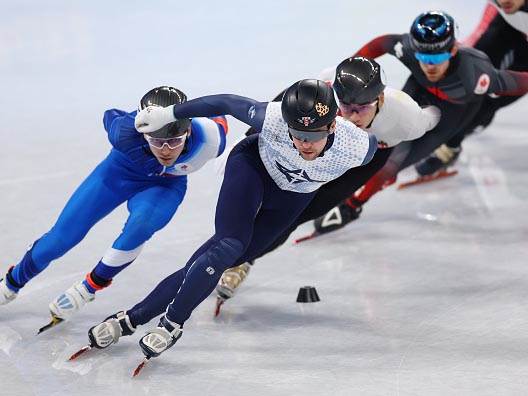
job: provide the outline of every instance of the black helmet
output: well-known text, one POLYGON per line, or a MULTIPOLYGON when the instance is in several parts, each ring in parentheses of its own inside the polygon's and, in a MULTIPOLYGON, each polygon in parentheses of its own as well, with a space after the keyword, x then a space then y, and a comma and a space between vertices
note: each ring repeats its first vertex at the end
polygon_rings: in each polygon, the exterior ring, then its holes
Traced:
MULTIPOLYGON (((187 96, 181 91, 175 88, 166 86, 162 86, 153 89, 146 93, 141 99, 139 109, 143 109, 149 106, 158 106, 165 107, 176 104, 181 104, 187 101, 187 96)), ((148 135, 155 138, 169 138, 181 135, 188 129, 191 123, 191 119, 177 119, 177 120, 164 126, 160 129, 150 133, 148 135)))
POLYGON ((442 11, 429 11, 421 14, 413 21, 410 31, 411 41, 411 45, 416 52, 428 54, 436 54, 451 51, 456 41, 455 33, 456 27, 454 19, 449 15, 442 11))
POLYGON ((356 104, 361 105, 371 103, 376 100, 385 88, 385 79, 380 65, 374 60, 362 57, 352 57, 345 60, 338 65, 336 69, 336 74, 333 87, 340 101, 346 104, 356 104))
POLYGON ((338 108, 332 88, 322 81, 313 79, 305 79, 295 83, 286 90, 282 99, 281 109, 283 118, 290 128, 301 131, 311 131, 329 125, 335 120, 338 108))

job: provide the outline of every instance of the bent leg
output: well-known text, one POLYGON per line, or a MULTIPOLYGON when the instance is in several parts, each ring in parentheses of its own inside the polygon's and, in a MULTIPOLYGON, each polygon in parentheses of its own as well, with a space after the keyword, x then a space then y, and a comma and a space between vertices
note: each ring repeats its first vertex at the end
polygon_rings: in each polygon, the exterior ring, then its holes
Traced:
POLYGON ((81 241, 92 226, 127 199, 117 186, 106 182, 113 177, 114 170, 111 161, 107 158, 86 178, 73 194, 62 211, 53 227, 30 247, 23 258, 13 269, 11 274, 18 287, 22 287, 31 279, 46 268, 51 261, 60 257, 81 241))
POLYGON ((308 205, 295 220, 291 225, 286 228, 257 258, 259 258, 274 250, 286 242, 291 234, 300 225, 304 223, 315 219, 323 215, 350 196, 364 184, 368 181, 370 177, 382 167, 388 159, 393 148, 377 150, 372 160, 366 165, 350 169, 337 179, 327 183, 317 190, 313 198, 308 205))
POLYGON ((363 187, 359 190, 348 200, 349 205, 363 205, 374 195, 380 191, 394 183, 401 165, 407 156, 412 145, 411 142, 405 141, 393 148, 386 162, 367 182, 363 187))
POLYGON ((213 291, 221 275, 225 269, 233 265, 246 249, 253 233, 253 221, 262 203, 263 191, 263 186, 260 174, 240 155, 231 154, 227 164, 224 179, 220 192, 216 210, 215 226, 216 230, 215 235, 200 247, 187 262, 186 266, 168 277, 162 282, 141 302, 128 311, 133 324, 144 324, 167 308, 167 316, 172 321, 182 324, 186 321, 194 308, 213 291))
POLYGON ((93 292, 109 284, 113 277, 133 262, 139 255, 146 241, 150 239, 152 235, 167 225, 174 215, 177 209, 183 200, 186 190, 186 177, 180 177, 169 186, 155 185, 137 193, 129 199, 128 204, 129 216, 121 234, 106 252, 100 261, 92 271, 86 285, 93 292))

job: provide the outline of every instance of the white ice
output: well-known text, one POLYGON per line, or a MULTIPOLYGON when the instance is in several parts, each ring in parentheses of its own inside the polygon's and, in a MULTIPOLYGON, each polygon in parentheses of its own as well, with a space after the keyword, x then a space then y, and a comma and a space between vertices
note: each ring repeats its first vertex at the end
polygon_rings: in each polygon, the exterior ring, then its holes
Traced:
MULTIPOLYGON (((361 220, 334 234, 294 247, 291 242, 259 261, 237 297, 227 303, 219 320, 213 320, 213 298, 206 300, 193 314, 178 345, 153 362, 133 381, 129 374, 142 357, 137 342, 144 329, 109 350, 89 355, 75 363, 65 362, 68 355, 87 342, 87 329, 118 309, 128 308, 145 296, 159 280, 183 265, 193 250, 211 234, 219 179, 212 164, 190 178, 189 194, 171 224, 153 238, 136 262, 74 320, 37 337, 36 330, 48 320, 47 303, 90 270, 120 231, 127 213, 123 206, 95 227, 85 240, 27 286, 16 301, 0 309, 0 395, 230 395, 528 395, 528 240, 526 98, 500 113, 489 130, 468 140, 455 177, 402 192, 392 188, 376 196, 365 208, 361 220), (294 302, 299 286, 315 285, 322 300, 318 303, 302 305, 294 302)), ((380 34, 405 32, 418 12, 431 8, 445 8, 459 21, 462 36, 466 36, 479 20, 485 1, 293 1, 244 2, 95 1, 87 2, 22 0, 2 3, 0 34, 0 135, 4 148, 0 156, 0 271, 20 260, 27 245, 49 229, 75 187, 105 155, 109 148, 101 122, 103 110, 112 107, 134 109, 140 96, 154 85, 173 84, 194 97, 209 93, 233 92, 266 101, 294 80, 313 76, 350 54, 368 40, 380 34)), ((395 59, 382 57, 391 86, 400 87, 408 72, 395 59)), ((245 128, 233 121, 229 139, 234 140, 245 128)), ((307 233, 311 226, 306 224, 295 235, 307 233)))

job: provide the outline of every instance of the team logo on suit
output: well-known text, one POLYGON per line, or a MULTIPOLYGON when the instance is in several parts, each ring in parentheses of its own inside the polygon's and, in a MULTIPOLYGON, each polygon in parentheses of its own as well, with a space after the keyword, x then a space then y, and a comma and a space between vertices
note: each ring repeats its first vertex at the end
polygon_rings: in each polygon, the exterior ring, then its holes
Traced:
POLYGON ((296 184, 304 182, 312 182, 323 183, 324 181, 317 180, 311 179, 305 170, 301 169, 289 169, 280 164, 279 162, 275 161, 277 169, 287 178, 288 182, 293 183, 291 184, 296 184))

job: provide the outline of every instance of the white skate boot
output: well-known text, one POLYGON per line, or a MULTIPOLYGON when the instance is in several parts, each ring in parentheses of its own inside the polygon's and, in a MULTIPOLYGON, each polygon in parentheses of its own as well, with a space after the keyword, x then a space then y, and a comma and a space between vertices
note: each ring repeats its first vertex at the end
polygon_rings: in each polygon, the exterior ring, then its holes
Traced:
POLYGON ((125 311, 121 311, 113 315, 112 315, 99 324, 93 327, 87 332, 90 340, 91 346, 101 349, 106 348, 118 342, 119 338, 122 336, 126 336, 131 335, 135 332, 136 328, 132 326, 130 319, 125 311))
POLYGON ((133 372, 133 377, 136 377, 151 358, 159 356, 163 352, 173 346, 182 335, 183 331, 182 326, 169 320, 164 316, 162 316, 158 325, 155 329, 149 331, 140 339, 139 344, 145 357, 133 372))
POLYGON ((95 296, 95 293, 91 293, 86 287, 82 280, 69 288, 63 293, 57 297, 48 305, 52 316, 64 320, 68 319, 89 302, 94 300, 95 296))
POLYGON ((50 322, 46 325, 40 328, 37 334, 39 334, 57 325, 67 319, 68 319, 83 307, 87 303, 94 300, 96 294, 90 292, 83 283, 83 281, 80 281, 72 286, 63 293, 54 299, 49 305, 51 316, 50 322))
POLYGON ((158 325, 155 329, 149 331, 140 339, 139 344, 144 354, 148 359, 159 356, 163 352, 173 346, 182 335, 183 331, 182 326, 169 320, 164 316, 162 316, 158 325))
POLYGON ((114 344, 116 344, 121 336, 126 336, 131 335, 135 332, 136 328, 132 325, 129 317, 124 310, 110 316, 97 325, 90 328, 88 332, 89 344, 83 347, 72 355, 69 359, 71 361, 76 359, 81 355, 93 348, 104 349, 114 344))
POLYGON ((0 305, 5 305, 12 301, 17 297, 18 293, 17 293, 9 288, 6 283, 7 281, 7 274, 2 278, 0 280, 0 305))

